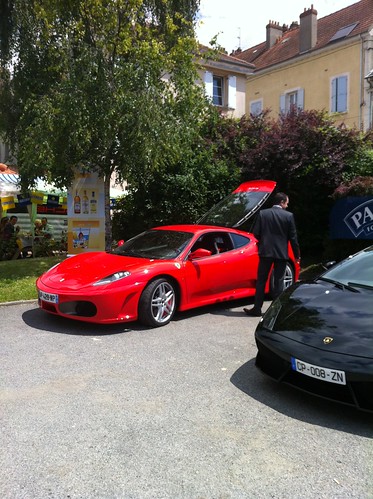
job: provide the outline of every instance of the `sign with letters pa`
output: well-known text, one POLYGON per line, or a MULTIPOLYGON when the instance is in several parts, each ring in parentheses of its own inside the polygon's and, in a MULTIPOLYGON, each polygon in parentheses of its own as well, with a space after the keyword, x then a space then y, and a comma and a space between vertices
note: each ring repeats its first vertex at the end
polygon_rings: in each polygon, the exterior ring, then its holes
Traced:
POLYGON ((337 201, 332 209, 330 216, 330 235, 332 239, 373 239, 373 197, 348 197, 337 201))

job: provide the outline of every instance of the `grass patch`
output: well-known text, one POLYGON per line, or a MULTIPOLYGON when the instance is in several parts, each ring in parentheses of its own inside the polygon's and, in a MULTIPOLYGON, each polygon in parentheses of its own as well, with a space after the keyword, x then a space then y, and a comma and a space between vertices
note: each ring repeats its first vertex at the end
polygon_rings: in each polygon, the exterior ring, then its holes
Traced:
POLYGON ((11 301, 26 300, 37 299, 37 293, 35 283, 37 278, 43 273, 57 263, 63 260, 63 256, 31 258, 5 261, 0 262, 0 303, 11 301))
MULTIPOLYGON (((55 256, 51 257, 45 257, 31 258, 16 260, 0 261, 0 303, 22 300, 26 300, 37 299, 37 293, 35 284, 38 277, 47 270, 57 263, 63 260, 65 256, 55 256)), ((302 269, 300 275, 300 280, 305 280, 312 279, 324 271, 323 266, 319 263, 314 263, 310 261, 302 263, 302 269)))

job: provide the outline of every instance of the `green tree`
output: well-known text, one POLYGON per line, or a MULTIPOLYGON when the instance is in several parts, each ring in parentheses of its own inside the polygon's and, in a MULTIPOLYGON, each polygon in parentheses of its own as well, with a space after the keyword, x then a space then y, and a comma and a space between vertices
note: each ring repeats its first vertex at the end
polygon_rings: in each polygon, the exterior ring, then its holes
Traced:
MULTIPOLYGON (((1 3, 1 51, 0 126, 4 138, 15 153, 24 189, 32 187, 37 177, 41 177, 61 188, 71 185, 75 169, 82 168, 98 171, 104 179, 108 200, 110 179, 114 171, 120 181, 125 180, 141 189, 145 179, 153 172, 163 171, 167 165, 180 161, 195 141, 196 125, 203 117, 207 105, 201 88, 196 85, 196 66, 193 58, 197 48, 194 32, 194 21, 200 0, 69 0, 62 2, 55 0, 9 0, 1 3)), ((110 217, 107 216, 107 245, 110 244, 110 217)))
POLYGON ((236 187, 240 182, 241 173, 234 160, 230 161, 227 157, 220 159, 217 152, 223 143, 223 136, 221 130, 225 130, 232 120, 221 117, 215 108, 211 106, 204 116, 196 126, 196 135, 193 145, 179 160, 168 165, 166 169, 152 171, 142 181, 129 188, 129 195, 117 201, 113 217, 113 234, 115 239, 127 239, 145 229, 159 225, 169 224, 194 223, 210 208, 236 187))

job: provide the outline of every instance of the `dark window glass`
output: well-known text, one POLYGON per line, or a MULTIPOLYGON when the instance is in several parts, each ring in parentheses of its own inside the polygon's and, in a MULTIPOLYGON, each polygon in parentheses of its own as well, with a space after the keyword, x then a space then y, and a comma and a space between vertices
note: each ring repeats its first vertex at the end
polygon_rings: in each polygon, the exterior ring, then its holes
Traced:
POLYGON ((218 106, 222 106, 223 104, 223 77, 213 76, 213 104, 218 106))
POLYGON ((239 227, 247 217, 268 197, 268 193, 259 191, 250 191, 248 192, 242 192, 232 193, 215 206, 205 215, 198 221, 199 224, 220 226, 227 227, 239 227))
POLYGON ((233 242, 235 248, 239 248, 244 246, 247 245, 250 241, 250 239, 251 238, 236 234, 231 234, 233 242))

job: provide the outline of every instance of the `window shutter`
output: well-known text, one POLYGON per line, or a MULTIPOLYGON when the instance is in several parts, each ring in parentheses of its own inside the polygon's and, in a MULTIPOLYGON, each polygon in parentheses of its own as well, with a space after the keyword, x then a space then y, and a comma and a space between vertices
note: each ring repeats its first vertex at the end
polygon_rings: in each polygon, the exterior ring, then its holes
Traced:
POLYGON ((343 76, 338 78, 338 101, 337 105, 338 107, 337 111, 340 112, 346 112, 347 110, 347 76, 343 76))
POLYGON ((280 95, 280 113, 284 114, 286 111, 286 105, 285 94, 281 94, 283 95, 280 95))
POLYGON ((228 107, 232 109, 236 109, 236 77, 234 76, 229 76, 228 83, 228 107))
POLYGON ((337 101, 336 96, 337 84, 337 80, 335 77, 332 81, 331 90, 331 112, 336 112, 337 110, 337 101))
POLYGON ((213 75, 211 72, 205 71, 204 78, 205 87, 206 93, 208 98, 213 99, 213 75))
POLYGON ((297 105, 299 110, 303 110, 304 108, 304 89, 300 89, 298 90, 297 101, 297 105))

